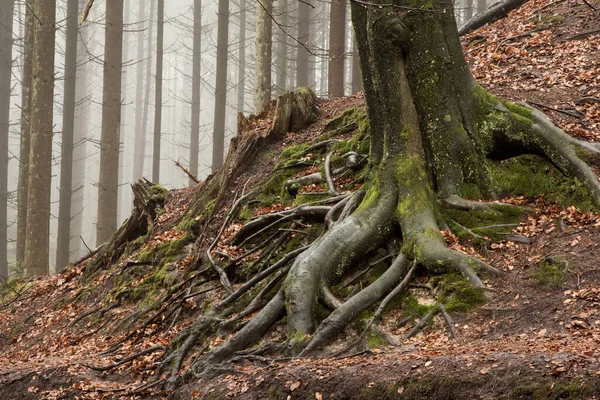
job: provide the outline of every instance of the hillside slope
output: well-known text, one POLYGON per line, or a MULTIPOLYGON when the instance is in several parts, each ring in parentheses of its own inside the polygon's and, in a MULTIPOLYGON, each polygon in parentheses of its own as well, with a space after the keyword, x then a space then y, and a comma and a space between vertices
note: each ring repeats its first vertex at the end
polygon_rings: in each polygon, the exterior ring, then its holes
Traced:
MULTIPOLYGON (((99 256, 94 254, 58 276, 11 282, 3 292, 0 319, 0 398, 229 398, 398 398, 595 398, 600 388, 600 250, 597 242, 600 215, 585 210, 589 205, 574 186, 566 186, 566 193, 548 192, 544 198, 530 198, 526 192, 506 202, 526 204, 533 210, 519 221, 511 220, 502 230, 475 231, 466 215, 453 216, 462 234, 443 231, 449 246, 484 258, 505 272, 500 278, 486 282, 492 299, 484 305, 472 304, 470 298, 451 312, 457 338, 450 339, 446 323, 440 316, 412 339, 404 339, 413 326, 405 324, 405 310, 391 308, 380 327, 394 347, 377 336, 366 341, 367 349, 332 358, 288 361, 277 356, 240 357, 236 363, 224 366, 220 377, 188 382, 173 393, 143 384, 151 381, 154 363, 178 332, 227 295, 208 264, 198 263, 199 257, 214 242, 217 258, 237 269, 236 276, 259 261, 261 253, 246 254, 230 241, 251 218, 288 209, 304 202, 326 197, 326 182, 297 185, 294 197, 282 187, 288 179, 297 179, 319 171, 327 153, 324 149, 307 150, 309 145, 332 137, 339 141, 336 155, 347 150, 365 151, 363 97, 359 95, 319 103, 319 120, 309 128, 288 134, 281 140, 268 140, 253 152, 252 162, 233 174, 217 202, 208 202, 195 214, 186 213, 212 181, 164 194, 157 189, 157 199, 164 202, 154 225, 126 246, 122 255, 83 281, 84 269, 99 256), (224 224, 234 202, 259 183, 263 188, 257 204, 243 208, 232 224, 224 224), (207 273, 206 281, 196 280, 207 273), (303 164, 288 168, 299 160, 303 164)), ((569 134, 596 142, 600 133, 600 36, 586 33, 598 29, 600 16, 582 2, 533 0, 506 18, 463 38, 466 55, 477 79, 494 93, 539 107, 569 134)), ((411 290, 412 312, 422 316, 431 302, 431 284, 424 275, 411 290)), ((251 137, 268 137, 273 109, 264 116, 243 121, 242 144, 251 137)), ((287 249, 303 245, 305 237, 316 233, 310 223, 290 227, 284 242, 287 249)), ((363 326, 353 326, 329 348, 330 355, 356 339, 363 326)), ((360 184, 360 173, 335 179, 340 192, 360 184)), ((352 276, 347 286, 367 284, 376 272, 368 266, 362 275, 352 276)), ((531 186, 553 173, 544 169, 535 171, 531 186)), ((270 335, 275 341, 285 335, 277 326, 270 335)), ((213 348, 223 340, 217 337, 207 345, 213 348)), ((236 290, 242 279, 231 282, 236 290)))

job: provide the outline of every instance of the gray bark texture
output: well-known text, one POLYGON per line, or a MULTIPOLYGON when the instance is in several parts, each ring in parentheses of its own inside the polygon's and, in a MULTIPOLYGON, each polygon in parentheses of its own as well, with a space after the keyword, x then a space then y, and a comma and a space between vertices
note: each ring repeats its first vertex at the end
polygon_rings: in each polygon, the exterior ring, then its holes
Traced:
POLYGON ((240 21, 239 22, 240 26, 238 54, 238 68, 237 75, 238 79, 237 90, 237 113, 244 113, 245 85, 246 61, 246 0, 240 0, 239 7, 240 7, 239 14, 240 21))
POLYGON ((309 86, 309 58, 310 54, 307 49, 310 43, 310 13, 311 7, 304 2, 299 2, 298 7, 298 25, 297 38, 300 43, 303 43, 297 45, 296 65, 296 87, 309 86))
MULTIPOLYGON (((194 0, 193 31, 192 80, 192 84, 191 123, 190 150, 189 158, 190 162, 189 171, 194 177, 198 176, 199 137, 200 122, 201 82, 201 29, 202 25, 201 0, 194 0)), ((190 176, 189 184, 192 185, 196 183, 190 176)))
POLYGON ((229 0, 219 0, 218 6, 217 49, 216 77, 215 96, 215 108, 213 134, 212 161, 212 171, 214 172, 223 167, 225 126, 227 85, 228 42, 229 26, 229 0))
POLYGON ((330 27, 329 44, 329 57, 328 80, 328 93, 329 97, 340 97, 344 95, 344 72, 345 50, 346 13, 346 2, 343 0, 331 0, 331 6, 329 26, 330 27))
MULTIPOLYGON (((143 92, 144 86, 144 64, 148 64, 143 62, 144 58, 144 36, 145 32, 142 29, 137 35, 137 59, 138 63, 136 67, 136 84, 134 128, 135 133, 133 159, 133 182, 142 179, 143 169, 143 150, 145 147, 145 133, 143 129, 142 119, 144 106, 143 92)), ((138 6, 138 21, 145 21, 146 17, 146 0, 139 0, 138 6)), ((147 80, 145 83, 148 86, 147 80)))
POLYGON ((272 50, 272 22, 273 0, 258 0, 257 5, 256 49, 255 78, 255 112, 257 115, 262 113, 268 109, 271 99, 271 72, 272 50))
POLYGON ((27 225, 24 262, 26 270, 28 276, 49 274, 49 235, 51 180, 53 125, 54 66, 55 48, 55 9, 56 4, 54 0, 36 0, 33 6, 34 16, 34 44, 32 67, 31 133, 27 213, 27 225))
MULTIPOLYGON (((487 11, 471 19, 472 15, 465 19, 465 25, 459 29, 459 35, 464 35, 485 25, 507 16, 509 12, 519 7, 527 2, 529 0, 504 0, 504 1, 497 3, 488 9, 487 11)), ((465 0, 471 2, 472 7, 472 0, 465 0)))
POLYGON ((70 260, 71 226, 71 214, 73 190, 73 163, 74 141, 75 107, 77 68, 77 40, 78 0, 68 0, 67 5, 65 56, 65 69, 64 80, 62 137, 61 146, 60 190, 57 241, 56 270, 59 271, 66 267, 70 260))
POLYGON ((12 72, 13 57, 12 53, 13 37, 12 33, 14 0, 7 0, 0 7, 0 277, 8 278, 8 268, 7 245, 8 241, 7 230, 8 183, 8 162, 9 158, 8 145, 8 140, 10 124, 11 70, 12 72))
POLYGON ((16 263, 20 270, 23 265, 25 254, 25 249, 27 225, 27 215, 28 193, 30 144, 31 124, 32 70, 34 42, 34 16, 32 7, 26 7, 25 32, 23 55, 23 67, 21 79, 22 85, 21 123, 20 142, 19 182, 17 194, 18 211, 17 220, 17 240, 16 263))
MULTIPOLYGON (((276 93, 278 96, 284 93, 287 88, 287 84, 286 84, 288 73, 287 69, 288 57, 288 36, 284 30, 276 28, 277 34, 277 62, 276 85, 276 93)), ((288 0, 279 0, 278 15, 278 21, 281 26, 284 27, 288 26, 288 0)))
POLYGON ((107 241, 117 228, 118 180, 120 141, 122 59, 123 27, 123 0, 107 0, 106 5, 105 47, 104 56, 102 122, 100 152, 100 170, 98 192, 98 211, 96 237, 97 246, 107 241))
POLYGON ((157 36, 156 59, 155 88, 154 132, 153 141, 152 176, 152 180, 156 183, 160 183, 160 168, 161 146, 162 124, 162 95, 163 75, 164 19, 164 0, 157 0, 157 36))

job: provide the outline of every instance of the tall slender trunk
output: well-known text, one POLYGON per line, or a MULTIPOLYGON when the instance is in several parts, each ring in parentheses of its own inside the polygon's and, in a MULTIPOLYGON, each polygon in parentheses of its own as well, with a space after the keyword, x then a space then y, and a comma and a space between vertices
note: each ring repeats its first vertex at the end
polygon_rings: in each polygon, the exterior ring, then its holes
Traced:
POLYGON ((271 70, 272 48, 272 22, 271 17, 273 8, 272 5, 272 0, 258 0, 257 9, 256 53, 255 74, 255 110, 256 114, 260 114, 268 108, 271 98, 271 70))
POLYGON ((63 128, 61 146, 60 191, 57 241, 56 270, 60 272, 69 262, 70 252, 71 220, 73 163, 74 131, 76 85, 77 59, 77 34, 78 0, 67 0, 67 7, 65 58, 64 89, 63 112, 63 128))
POLYGON ((10 121, 10 117, 11 73, 13 60, 12 55, 13 36, 12 32, 14 0, 6 0, 4 5, 0 7, 0 277, 8 278, 8 270, 7 243, 8 242, 7 227, 8 173, 8 161, 9 157, 8 148, 8 140, 10 121))
POLYGON ((221 168, 223 164, 226 104, 227 86, 227 63, 228 43, 229 21, 229 0, 219 0, 218 9, 217 56, 216 71, 215 100, 215 105, 212 160, 212 171, 214 172, 221 168))
MULTIPOLYGON (((135 134, 133 154, 133 183, 142 178, 143 174, 143 157, 139 155, 142 154, 145 146, 145 133, 142 128, 143 99, 144 77, 144 30, 138 31, 137 50, 136 83, 135 112, 135 134)), ((145 20, 146 16, 145 10, 146 6, 145 0, 139 0, 138 6, 138 15, 137 19, 141 22, 145 20)), ((148 85, 147 80, 145 85, 148 85)))
POLYGON ((246 49, 246 0, 240 0, 240 30, 239 37, 238 60, 238 74, 237 97, 237 113, 244 113, 244 105, 245 89, 246 49))
POLYGON ((27 221, 35 222, 35 228, 26 229, 25 256, 24 262, 28 275, 47 275, 49 271, 49 236, 52 154, 53 120, 54 70, 55 46, 55 0, 35 0, 33 9, 35 17, 34 26, 34 47, 32 64, 31 137, 31 144, 28 190, 27 221))
POLYGON ((123 22, 123 0, 106 0, 106 7, 105 48, 104 57, 102 122, 100 168, 98 195, 98 209, 96 241, 98 246, 107 241, 117 228, 118 178, 120 142, 121 94, 122 60, 123 22))
MULTIPOLYGON (((192 84, 191 123, 190 152, 189 158, 190 162, 189 169, 193 176, 198 177, 199 141, 200 112, 201 100, 201 31, 202 25, 201 0, 194 0, 193 43, 192 78, 192 84)), ((195 183, 190 177, 189 184, 192 185, 195 183)))
POLYGON ((34 14, 31 6, 26 6, 25 30, 23 56, 23 67, 21 79, 22 89, 20 148, 20 154, 19 173, 17 197, 18 207, 17 214, 17 238, 16 261, 18 268, 21 269, 24 265, 27 222, 29 167, 30 147, 31 125, 32 70, 34 41, 34 14))
MULTIPOLYGON (((277 96, 283 94, 286 90, 288 51, 288 38, 284 30, 277 28, 277 66, 276 89, 277 96)), ((283 27, 287 27, 288 23, 288 0, 280 0, 279 5, 279 16, 278 21, 283 27)))
MULTIPOLYGON (((128 81, 128 68, 123 67, 122 72, 122 95, 120 140, 121 145, 120 150, 118 178, 119 185, 118 188, 118 198, 117 221, 122 221, 129 213, 131 198, 131 191, 129 186, 124 184, 128 181, 127 174, 130 170, 127 166, 129 160, 127 156, 130 152, 129 147, 127 130, 130 125, 127 115, 128 103, 127 95, 128 81)), ((130 22, 130 12, 131 0, 123 0, 124 8, 124 32, 126 32, 128 23, 130 22)), ((129 45, 124 33, 123 44, 123 58, 125 64, 129 61, 129 45)))
POLYGON ((332 0, 331 5, 330 16, 329 55, 328 84, 328 91, 329 97, 340 97, 344 95, 344 66, 345 52, 346 4, 344 0, 332 0))
POLYGON ((297 37, 299 42, 303 44, 297 44, 297 66, 296 87, 305 86, 309 85, 309 58, 310 54, 307 48, 309 44, 310 34, 310 12, 311 6, 303 2, 299 2, 298 7, 298 30, 297 37))
MULTIPOLYGON (((72 189, 71 226, 71 239, 70 250, 72 259, 76 259, 83 256, 83 250, 87 251, 83 245, 81 239, 83 232, 85 188, 85 183, 86 177, 85 170, 86 166, 87 138, 89 123, 89 103, 87 100, 88 89, 87 91, 88 65, 89 55, 84 45, 89 39, 89 34, 87 29, 79 29, 78 40, 82 41, 77 47, 77 63, 78 65, 76 75, 76 105, 74 135, 73 166, 72 189)), ((86 0, 79 0, 79 10, 84 8, 86 0)))
POLYGON ((156 183, 160 183, 160 167, 161 145, 162 113, 162 97, 163 63, 164 22, 164 0, 158 0, 157 5, 157 36, 156 59, 155 90, 155 102, 154 125, 153 150, 152 177, 152 181, 156 183))
POLYGON ((148 54, 146 68, 146 76, 145 80, 146 84, 143 115, 142 118, 142 126, 141 130, 142 134, 142 141, 139 145, 140 151, 139 156, 140 170, 140 177, 144 174, 144 170, 146 149, 147 144, 146 135, 148 123, 149 107, 150 103, 151 87, 150 83, 151 81, 152 57, 152 52, 149 50, 152 48, 153 38, 153 32, 156 0, 150 0, 150 15, 149 22, 147 48, 148 54))

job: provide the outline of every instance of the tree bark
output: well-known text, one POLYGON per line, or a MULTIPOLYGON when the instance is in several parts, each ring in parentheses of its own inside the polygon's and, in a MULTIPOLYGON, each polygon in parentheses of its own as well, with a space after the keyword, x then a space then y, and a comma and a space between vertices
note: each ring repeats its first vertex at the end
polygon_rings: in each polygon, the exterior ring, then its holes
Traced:
POLYGON ((273 0, 257 0, 256 56, 255 73, 255 114, 260 114, 267 110, 271 100, 271 73, 272 51, 272 22, 273 0))
POLYGON ((0 277, 8 278, 8 268, 7 245, 8 241, 7 228, 8 184, 8 165, 9 155, 8 142, 10 123, 10 117, 11 77, 13 58, 12 54, 13 38, 12 28, 13 24, 13 18, 14 0, 7 0, 0 8, 0 277))
POLYGON ((346 15, 346 2, 343 0, 331 0, 330 23, 329 50, 328 83, 328 94, 330 98, 335 97, 340 97, 344 95, 344 73, 345 47, 346 15))
POLYGON ((33 8, 35 17, 34 26, 34 45, 32 65, 31 134, 31 145, 28 188, 27 218, 28 224, 35 223, 35 229, 27 229, 26 236, 24 262, 28 276, 41 275, 47 275, 49 271, 49 230, 52 156, 53 120, 54 68, 55 30, 55 9, 56 4, 54 0, 35 0, 33 8))
POLYGON ((156 62, 155 85, 155 101, 154 124, 153 149, 152 176, 152 181, 158 184, 160 181, 160 168, 161 146, 162 116, 162 94, 163 72, 163 53, 164 31, 164 0, 158 0, 157 5, 157 33, 156 62))
POLYGON ((29 180, 31 121, 32 73, 34 42, 34 16, 32 7, 26 7, 23 67, 21 79, 22 84, 21 107, 20 157, 19 170, 19 180, 17 196, 18 207, 17 224, 17 240, 16 263, 19 270, 24 266, 26 236, 27 226, 28 184, 29 180))
POLYGON ((121 96, 123 24, 123 0, 107 0, 106 5, 105 47, 104 56, 102 122, 100 166, 98 193, 98 210, 96 240, 97 246, 107 241, 117 229, 118 177, 120 142, 121 96))
POLYGON ((473 0, 464 0, 464 17, 467 22, 471 20, 473 16, 473 0))
MULTIPOLYGON (((202 25, 201 0, 194 0, 193 13, 194 11, 193 22, 193 49, 192 72, 192 84, 191 123, 190 152, 189 158, 190 162, 189 170, 192 176, 197 177, 198 173, 199 139, 200 115, 201 91, 201 31, 202 25)), ((189 185, 193 185, 196 183, 190 176, 189 185)))
MULTIPOLYGON (((288 38, 284 30, 277 28, 277 65, 276 88, 277 97, 282 94, 287 90, 287 77, 288 73, 287 69, 288 55, 288 38)), ((279 0, 279 4, 278 23, 285 29, 288 25, 288 0, 279 0)))
POLYGON ((68 0, 67 6, 65 56, 64 90, 63 103, 63 128, 61 146, 60 191, 57 240, 56 270, 60 271, 69 264, 71 236, 71 213, 72 199, 74 135, 76 86, 77 72, 77 40, 78 0, 68 0))
POLYGON ((362 82, 360 68, 360 63, 358 51, 356 45, 356 40, 353 40, 353 51, 352 60, 353 60, 352 67, 352 93, 354 94, 360 92, 362 89, 362 82))
MULTIPOLYGON (((72 188, 71 225, 71 232, 70 249, 72 259, 78 259, 88 251, 83 244, 81 238, 83 234, 83 215, 85 211, 84 202, 86 194, 86 175, 85 171, 86 167, 87 138, 89 123, 89 111, 90 103, 88 97, 89 55, 84 45, 89 39, 89 32, 85 29, 78 29, 77 63, 76 80, 76 105, 74 135, 73 167, 72 188)), ((79 0, 79 9, 83 9, 85 0, 79 0)))
POLYGON ((223 167, 225 125, 227 86, 228 41, 229 25, 229 0, 219 0, 218 6, 217 49, 216 77, 215 94, 215 108, 213 133, 212 162, 212 171, 214 172, 223 167))
POLYGON ((296 67, 296 87, 309 86, 309 58, 310 54, 307 49, 310 42, 310 31, 309 33, 310 25, 310 14, 311 6, 303 2, 299 2, 298 7, 298 26, 297 39, 301 44, 297 44, 296 67))
POLYGON ((138 165, 140 177, 144 175, 144 170, 146 154, 146 143, 147 145, 146 135, 148 123, 149 108, 150 104, 151 88, 150 81, 151 83, 152 57, 152 52, 148 49, 152 48, 155 10, 156 0, 150 0, 150 17, 148 21, 148 39, 146 48, 148 53, 146 65, 146 76, 145 80, 146 84, 145 90, 144 105, 141 128, 142 141, 136 149, 139 147, 139 153, 136 159, 138 159, 138 165))
POLYGON ((238 78, 237 91, 237 113, 244 113, 245 84, 246 62, 246 17, 246 0, 240 0, 239 6, 240 8, 239 12, 240 18, 240 26, 238 54, 238 69, 237 74, 238 78))
MULTIPOLYGON (((135 135, 133 157, 133 175, 132 177, 134 182, 142 179, 143 171, 143 150, 145 147, 145 133, 142 127, 143 125, 142 119, 144 107, 143 95, 144 83, 144 65, 149 63, 144 61, 144 31, 140 30, 137 35, 137 46, 136 86, 135 109, 135 118, 134 125, 135 135)), ((139 0, 138 6, 138 19, 140 22, 146 19, 146 0, 139 0)), ((150 52, 148 52, 148 58, 150 58, 150 52)), ((148 80, 146 84, 148 87, 148 80)))

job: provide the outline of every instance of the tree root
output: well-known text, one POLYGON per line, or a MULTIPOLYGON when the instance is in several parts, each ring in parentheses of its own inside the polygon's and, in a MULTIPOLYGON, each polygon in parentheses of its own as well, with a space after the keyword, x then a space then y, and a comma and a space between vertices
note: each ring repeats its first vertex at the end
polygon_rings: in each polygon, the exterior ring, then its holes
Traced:
POLYGON ((422 318, 413 328, 407 335, 406 338, 409 339, 413 337, 419 333, 433 318, 439 311, 439 308, 431 311, 422 318))
POLYGON ((147 349, 140 351, 129 356, 125 357, 119 361, 107 366, 95 366, 83 364, 81 364, 93 370, 98 371, 108 371, 144 355, 152 353, 158 351, 165 350, 165 347, 161 345, 156 345, 147 349))

